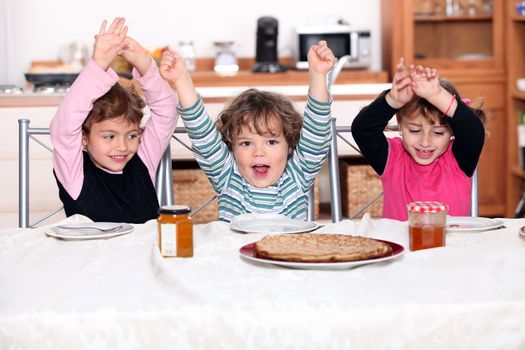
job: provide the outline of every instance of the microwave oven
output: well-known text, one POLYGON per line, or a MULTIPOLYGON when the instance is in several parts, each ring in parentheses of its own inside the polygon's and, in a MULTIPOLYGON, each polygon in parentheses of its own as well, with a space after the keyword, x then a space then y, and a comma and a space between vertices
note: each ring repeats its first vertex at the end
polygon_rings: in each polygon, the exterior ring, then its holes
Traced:
POLYGON ((348 55, 350 57, 345 64, 343 68, 350 68, 369 69, 371 64, 371 40, 370 31, 354 30, 348 26, 342 25, 324 25, 320 26, 302 26, 296 27, 294 38, 295 42, 293 46, 295 65, 297 69, 308 69, 307 54, 311 46, 322 40, 327 41, 328 46, 333 52, 336 58, 348 55))

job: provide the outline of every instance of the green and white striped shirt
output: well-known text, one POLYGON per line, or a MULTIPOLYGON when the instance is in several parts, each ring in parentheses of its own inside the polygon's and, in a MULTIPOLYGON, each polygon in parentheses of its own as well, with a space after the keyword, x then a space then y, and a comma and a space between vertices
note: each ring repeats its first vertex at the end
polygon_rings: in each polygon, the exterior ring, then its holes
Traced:
POLYGON ((218 196, 219 220, 231 221, 235 216, 246 213, 279 213, 295 219, 307 220, 307 195, 329 151, 331 136, 330 124, 331 116, 331 102, 320 102, 308 96, 300 139, 287 163, 284 173, 275 184, 264 188, 258 188, 248 183, 239 172, 232 153, 223 141, 222 137, 215 124, 208 115, 201 98, 192 106, 187 108, 178 108, 191 141, 197 161, 208 177, 218 196))

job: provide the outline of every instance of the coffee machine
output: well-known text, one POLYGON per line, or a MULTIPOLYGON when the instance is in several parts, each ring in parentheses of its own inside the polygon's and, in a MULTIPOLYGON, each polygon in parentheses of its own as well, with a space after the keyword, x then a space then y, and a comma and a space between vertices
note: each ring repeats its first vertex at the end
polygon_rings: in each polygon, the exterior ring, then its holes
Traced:
POLYGON ((257 20, 256 47, 256 52, 255 65, 252 69, 252 72, 256 72, 273 73, 284 72, 288 69, 278 63, 277 52, 278 22, 276 18, 265 16, 267 17, 262 17, 257 20))

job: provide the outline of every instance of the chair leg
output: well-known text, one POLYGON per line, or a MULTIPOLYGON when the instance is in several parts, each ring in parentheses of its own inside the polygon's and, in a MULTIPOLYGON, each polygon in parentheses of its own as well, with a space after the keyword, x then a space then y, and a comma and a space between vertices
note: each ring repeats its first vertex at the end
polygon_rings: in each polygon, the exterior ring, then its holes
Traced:
POLYGON ((478 217, 478 172, 477 168, 476 168, 472 177, 471 198, 471 209, 470 211, 471 217, 478 217))
POLYGON ((157 170, 156 179, 156 191, 160 206, 167 205, 173 205, 174 203, 173 187, 172 178, 172 168, 171 149, 169 144, 164 153, 157 170))
POLYGON ((29 152, 29 139, 28 130, 30 121, 27 119, 18 119, 19 127, 19 214, 18 212, 19 220, 19 228, 29 228, 29 152))
POLYGON ((515 210, 515 218, 523 218, 523 217, 525 214, 525 193, 523 193, 521 198, 515 210))
POLYGON ((309 221, 314 221, 315 219, 315 185, 312 185, 309 191, 308 196, 307 215, 309 221))
POLYGON ((337 136, 336 119, 332 117, 331 126, 331 131, 332 137, 330 150, 328 155, 329 169, 330 188, 331 206, 332 222, 336 223, 342 220, 341 194, 340 193, 339 165, 338 159, 337 140, 337 136))

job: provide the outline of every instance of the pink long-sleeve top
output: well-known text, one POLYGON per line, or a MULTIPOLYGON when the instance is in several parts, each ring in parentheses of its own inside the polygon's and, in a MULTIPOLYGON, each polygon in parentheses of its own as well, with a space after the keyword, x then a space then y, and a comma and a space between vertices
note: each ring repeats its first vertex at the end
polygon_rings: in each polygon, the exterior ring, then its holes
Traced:
MULTIPOLYGON (((84 177, 83 168, 82 143, 82 125, 92 108, 94 101, 109 91, 119 78, 115 71, 109 68, 106 72, 92 60, 90 60, 73 84, 69 92, 62 101, 55 116, 51 122, 50 127, 51 141, 54 147, 53 158, 53 165, 56 176, 71 197, 77 199, 81 191, 84 177)), ((147 71, 143 76, 134 68, 132 73, 134 79, 138 82, 144 93, 147 105, 150 110, 150 117, 146 122, 137 154, 147 167, 151 179, 154 185, 157 168, 175 128, 178 116, 176 108, 177 101, 169 85, 160 75, 157 65, 152 61, 147 71)))

